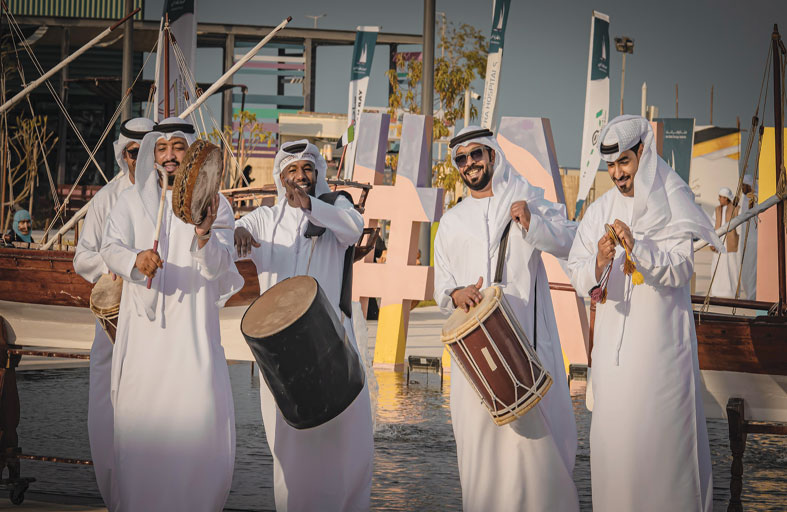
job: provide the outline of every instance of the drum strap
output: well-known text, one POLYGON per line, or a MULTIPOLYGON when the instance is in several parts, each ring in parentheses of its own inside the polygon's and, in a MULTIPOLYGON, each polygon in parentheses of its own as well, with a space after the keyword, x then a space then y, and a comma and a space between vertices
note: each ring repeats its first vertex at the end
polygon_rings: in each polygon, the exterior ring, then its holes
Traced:
MULTIPOLYGON (((499 246, 498 256, 495 275, 493 283, 497 284, 501 283, 505 261, 507 246, 511 224, 512 221, 509 221, 504 230, 499 246)), ((537 348, 537 293, 537 273, 534 282, 534 294, 533 298, 534 310, 534 323, 533 346, 535 351, 537 348)))
POLYGON ((511 221, 509 221, 504 230, 499 246, 499 248, 495 275, 493 283, 497 284, 502 282, 502 277, 505 261, 508 239, 511 225, 511 221))

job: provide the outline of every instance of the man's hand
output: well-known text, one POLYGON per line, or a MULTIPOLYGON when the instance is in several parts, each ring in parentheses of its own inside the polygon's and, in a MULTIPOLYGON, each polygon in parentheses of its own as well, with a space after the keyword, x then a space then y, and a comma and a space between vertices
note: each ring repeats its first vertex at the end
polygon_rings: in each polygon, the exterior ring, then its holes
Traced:
POLYGON ((468 312, 470 308, 480 303, 482 299, 480 289, 483 283, 483 277, 479 277, 478 283, 454 291, 451 295, 455 307, 461 308, 463 311, 468 312))
POLYGON ((623 241, 624 241, 629 251, 633 250, 634 244, 635 242, 632 235, 630 228, 624 223, 620 220, 616 219, 612 225, 618 237, 623 241))
MULTIPOLYGON (((209 232, 217 216, 219 201, 218 192, 211 200, 211 204, 208 206, 205 217, 201 223, 195 227, 195 233, 198 237, 203 236, 209 232)), ((197 239, 198 247, 200 249, 206 245, 209 239, 201 240, 203 239, 197 239)))
POLYGON ((163 268, 163 264, 161 259, 157 252, 151 249, 148 249, 137 254, 135 266, 142 274, 149 278, 153 278, 159 268, 163 268))
POLYGON ((251 252, 253 247, 257 248, 261 245, 256 241, 252 235, 245 227, 239 226, 234 230, 234 241, 238 256, 242 258, 248 256, 251 252))
POLYGON ((527 202, 523 200, 524 201, 518 201, 513 203, 510 210, 511 218, 522 226, 525 230, 529 229, 531 214, 528 207, 527 202))
POLYGON ((615 245, 609 235, 605 233, 599 241, 598 244, 598 251, 596 261, 595 277, 597 282, 600 280, 604 270, 609 263, 615 258, 615 245))
POLYGON ((286 197, 291 206, 304 209, 310 211, 311 209, 311 203, 310 196, 302 189, 291 179, 285 179, 284 183, 286 191, 286 197))

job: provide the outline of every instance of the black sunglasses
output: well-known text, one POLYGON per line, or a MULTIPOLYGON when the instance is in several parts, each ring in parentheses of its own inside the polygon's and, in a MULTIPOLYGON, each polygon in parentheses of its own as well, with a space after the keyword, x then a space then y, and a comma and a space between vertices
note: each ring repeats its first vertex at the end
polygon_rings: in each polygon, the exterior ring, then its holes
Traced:
POLYGON ((484 148, 476 148, 467 154, 463 154, 457 155, 454 161, 458 168, 462 168, 466 165, 468 156, 469 155, 475 163, 483 158, 484 148))
POLYGON ((126 149, 125 151, 127 155, 128 155, 130 159, 135 160, 137 159, 139 151, 139 147, 131 149, 126 149))

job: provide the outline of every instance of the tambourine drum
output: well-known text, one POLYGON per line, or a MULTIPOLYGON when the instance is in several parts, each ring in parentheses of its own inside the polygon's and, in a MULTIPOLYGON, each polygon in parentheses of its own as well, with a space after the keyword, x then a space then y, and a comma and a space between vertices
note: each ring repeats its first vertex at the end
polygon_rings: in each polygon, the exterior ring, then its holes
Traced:
POLYGON ((183 221, 190 224, 198 225, 204 220, 207 208, 210 204, 212 199, 219 190, 223 166, 223 157, 219 147, 207 141, 199 139, 195 141, 188 149, 176 172, 172 190, 172 202, 173 212, 183 221))
POLYGON ((336 417, 352 403, 364 386, 365 376, 360 360, 333 308, 316 280, 308 276, 297 276, 282 281, 265 292, 250 305, 241 320, 241 330, 261 370, 263 376, 285 421, 297 430, 318 426, 336 417))
POLYGON ((104 274, 99 279, 92 289, 89 304, 91 310, 97 318, 100 324, 110 339, 114 344, 116 334, 123 280, 119 277, 113 280, 110 274, 104 274))
POLYGON ((537 355, 511 310, 499 286, 493 286, 482 290, 482 301, 466 313, 459 308, 450 316, 443 328, 441 338, 451 352, 454 360, 479 395, 496 425, 505 425, 522 416, 538 403, 551 386, 553 380, 540 362, 537 355))

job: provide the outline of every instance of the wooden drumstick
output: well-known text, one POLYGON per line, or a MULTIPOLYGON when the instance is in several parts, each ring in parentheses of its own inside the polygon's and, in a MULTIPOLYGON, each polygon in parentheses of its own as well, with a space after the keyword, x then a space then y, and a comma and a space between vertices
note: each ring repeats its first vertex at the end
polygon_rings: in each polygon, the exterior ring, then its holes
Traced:
MULTIPOLYGON (((164 207, 166 200, 166 189, 167 191, 166 182, 167 177, 166 174, 166 170, 158 164, 154 164, 155 168, 161 173, 161 196, 157 216, 157 220, 155 233, 155 237, 153 245, 153 252, 157 251, 159 242, 162 222, 164 207)), ((147 285, 147 289, 151 289, 152 278, 148 276, 147 285)))

